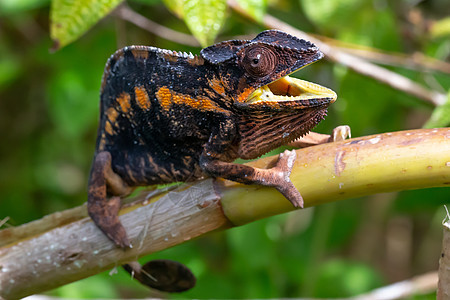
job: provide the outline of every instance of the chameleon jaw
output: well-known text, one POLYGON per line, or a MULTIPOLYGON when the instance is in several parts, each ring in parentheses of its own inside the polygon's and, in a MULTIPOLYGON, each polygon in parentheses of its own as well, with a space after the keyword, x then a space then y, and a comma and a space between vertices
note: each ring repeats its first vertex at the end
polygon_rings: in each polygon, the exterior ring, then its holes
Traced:
POLYGON ((317 84, 296 78, 285 76, 267 85, 261 87, 252 92, 245 102, 251 105, 256 104, 260 105, 261 104, 275 102, 282 104, 282 102, 300 102, 307 106, 313 106, 320 105, 320 102, 307 100, 327 100, 328 104, 335 102, 337 98, 337 94, 332 90, 317 84), (308 105, 304 102, 310 102, 308 105))

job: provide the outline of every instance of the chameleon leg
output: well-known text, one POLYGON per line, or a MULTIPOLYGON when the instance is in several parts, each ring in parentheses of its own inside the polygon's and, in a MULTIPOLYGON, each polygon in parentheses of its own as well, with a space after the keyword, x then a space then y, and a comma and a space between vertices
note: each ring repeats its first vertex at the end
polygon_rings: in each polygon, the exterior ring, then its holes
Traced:
POLYGON ((221 177, 230 180, 240 182, 246 184, 257 184, 274 187, 286 197, 294 206, 303 208, 303 199, 300 193, 292 183, 289 177, 296 158, 296 152, 287 150, 279 155, 279 158, 275 166, 270 169, 261 169, 239 164, 225 162, 217 160, 209 160, 203 156, 200 161, 204 170, 214 177, 221 177))
POLYGON ((239 164, 227 162, 220 160, 220 154, 225 151, 235 137, 236 131, 235 123, 232 119, 222 120, 220 128, 213 132, 200 157, 200 167, 208 174, 213 177, 218 177, 246 184, 256 184, 274 187, 279 191, 296 207, 303 207, 303 199, 301 195, 290 180, 290 174, 296 158, 296 151, 286 151, 280 155, 276 165, 270 169, 261 169, 239 164))
MULTIPOLYGON (((89 183, 88 200, 88 212, 96 225, 117 245, 123 248, 131 248, 131 244, 128 238, 125 230, 118 217, 118 213, 120 209, 120 197, 115 196, 107 200, 107 191, 117 195, 125 195, 130 193, 132 189, 111 169, 111 153, 104 151, 96 155, 89 183)), ((144 285, 156 289, 167 292, 181 292, 189 289, 194 286, 196 281, 195 277, 189 269, 183 265, 174 261, 164 260, 156 260, 148 263, 142 266, 137 262, 133 262, 123 265, 124 269, 131 273, 134 278, 144 285)))
POLYGON ((109 152, 103 151, 96 155, 89 181, 88 196, 88 203, 87 208, 90 216, 99 229, 105 234, 117 245, 123 248, 130 248, 131 245, 124 228, 120 222, 118 215, 120 208, 120 197, 117 196, 107 199, 107 186, 109 186, 111 182, 116 183, 116 187, 111 189, 115 191, 123 189, 127 186, 122 182, 120 182, 118 175, 114 173, 111 167, 111 156, 109 152), (122 186, 117 187, 118 182, 122 184, 122 186))

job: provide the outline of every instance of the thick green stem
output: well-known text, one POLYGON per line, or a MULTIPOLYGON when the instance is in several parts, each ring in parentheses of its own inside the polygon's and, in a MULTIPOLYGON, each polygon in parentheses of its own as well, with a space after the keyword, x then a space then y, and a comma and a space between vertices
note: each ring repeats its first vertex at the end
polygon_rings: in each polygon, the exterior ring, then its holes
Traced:
MULTIPOLYGON (((297 151, 297 158, 291 174, 291 180, 303 196, 305 203, 305 207, 314 206, 329 202, 372 194, 404 190, 434 187, 450 187, 450 128, 445 128, 403 131, 363 137, 330 144, 322 144, 297 151)), ((222 205, 226 216, 236 225, 240 225, 269 216, 293 210, 292 205, 287 201, 274 189, 258 186, 246 186, 233 183, 226 183, 229 188, 225 190, 222 200, 222 205)), ((274 157, 257 160, 251 165, 263 168, 273 163, 274 157)))

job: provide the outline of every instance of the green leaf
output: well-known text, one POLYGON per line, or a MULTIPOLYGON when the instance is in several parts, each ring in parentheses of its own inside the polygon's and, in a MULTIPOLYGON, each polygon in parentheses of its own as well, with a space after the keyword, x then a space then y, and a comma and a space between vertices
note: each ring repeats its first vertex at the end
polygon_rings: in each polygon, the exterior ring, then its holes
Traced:
POLYGON ((190 30, 200 43, 204 47, 212 44, 219 31, 222 24, 225 18, 226 4, 226 0, 184 0, 183 2, 184 20, 190 30))
MULTIPOLYGON (((163 0, 163 1, 169 10, 179 17, 184 19, 185 22, 192 33, 200 43, 204 47, 213 43, 215 38, 216 37, 225 18, 226 4, 226 0, 163 0)), ((265 1, 267 0, 250 0, 252 2, 265 1)))
POLYGON ((447 101, 443 104, 435 108, 430 118, 424 126, 424 128, 429 128, 444 127, 449 125, 450 123, 450 90, 447 95, 447 101))
POLYGON ((431 30, 431 36, 434 38, 438 38, 443 37, 450 36, 450 16, 439 21, 437 21, 432 25, 431 30))
POLYGON ((51 23, 50 33, 54 43, 53 49, 56 50, 72 42, 81 36, 102 18, 112 11, 122 0, 57 0, 53 0, 52 2, 50 15, 51 23))
POLYGON ((267 5, 267 0, 237 0, 237 2, 241 8, 247 12, 250 15, 258 22, 262 22, 264 16, 266 11, 267 5))
POLYGON ((167 8, 180 18, 183 18, 184 14, 183 5, 184 1, 182 0, 163 0, 163 1, 167 8))

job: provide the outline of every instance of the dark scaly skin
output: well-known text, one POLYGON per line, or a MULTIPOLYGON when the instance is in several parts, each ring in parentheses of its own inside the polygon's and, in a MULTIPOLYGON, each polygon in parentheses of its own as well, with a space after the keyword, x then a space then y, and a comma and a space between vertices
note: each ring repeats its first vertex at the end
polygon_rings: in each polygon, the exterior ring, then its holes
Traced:
POLYGON ((250 104, 245 101, 255 89, 268 84, 322 58, 322 53, 311 43, 279 31, 271 30, 260 33, 254 40, 224 42, 202 49, 200 57, 146 46, 131 46, 119 50, 108 60, 102 82, 100 110, 100 122, 95 154, 88 189, 88 212, 98 227, 117 245, 124 248, 132 246, 117 216, 120 206, 120 197, 128 195, 136 186, 198 180, 207 176, 220 177, 247 184, 258 184, 276 187, 295 207, 302 207, 303 201, 300 194, 288 179, 295 157, 295 152, 282 154, 276 166, 268 171, 232 163, 237 158, 251 159, 298 138, 310 131, 326 114, 327 107, 333 100, 328 98, 280 102, 274 101, 250 104))

